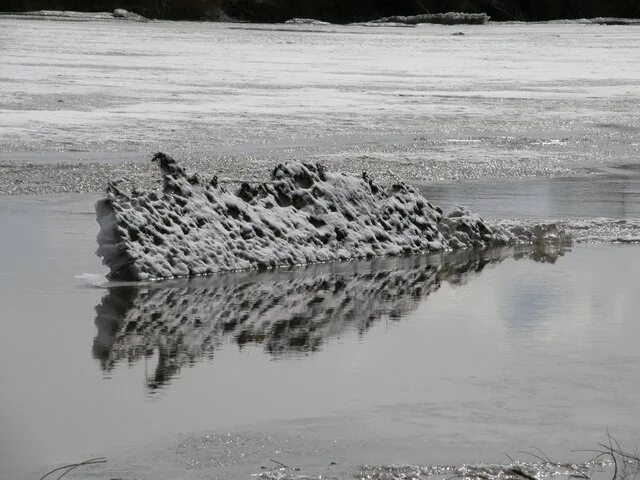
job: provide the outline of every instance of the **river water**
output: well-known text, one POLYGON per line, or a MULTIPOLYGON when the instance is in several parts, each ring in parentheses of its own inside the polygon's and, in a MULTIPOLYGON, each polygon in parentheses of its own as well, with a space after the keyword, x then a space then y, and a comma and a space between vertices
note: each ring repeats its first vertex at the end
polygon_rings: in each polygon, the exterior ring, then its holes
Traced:
MULTIPOLYGON (((362 465, 500 463, 539 448, 557 460, 580 460, 610 432, 631 449, 638 444, 639 351, 638 334, 640 247, 611 242, 636 240, 640 229, 639 120, 640 31, 635 28, 574 25, 502 25, 402 28, 219 25, 215 24, 40 21, 0 18, 0 370, 0 479, 37 478, 56 466, 97 456, 107 456, 108 464, 77 470, 64 478, 249 478, 253 474, 275 474, 276 461, 299 469, 291 474, 349 479, 362 465), (382 180, 398 177, 416 184, 431 201, 447 207, 462 203, 492 219, 562 221, 586 242, 559 250, 499 250, 330 264, 258 274, 250 272, 186 281, 133 285, 108 285, 95 252, 97 228, 93 207, 107 179, 119 176, 150 186, 157 176, 146 163, 149 152, 164 149, 203 172, 219 172, 226 181, 263 179, 275 162, 301 157, 356 174, 367 168, 382 180)), ((378 479, 403 473, 382 470, 378 479)))

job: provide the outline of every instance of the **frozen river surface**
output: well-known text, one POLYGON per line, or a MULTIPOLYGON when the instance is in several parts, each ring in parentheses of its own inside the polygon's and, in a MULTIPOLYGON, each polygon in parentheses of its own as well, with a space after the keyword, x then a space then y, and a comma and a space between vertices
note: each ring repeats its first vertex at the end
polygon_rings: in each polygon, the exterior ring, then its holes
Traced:
POLYGON ((640 104, 640 28, 587 25, 545 25, 425 26, 414 28, 311 26, 264 26, 198 23, 57 22, 0 18, 0 193, 101 191, 106 177, 122 174, 148 182, 148 155, 161 149, 199 169, 233 180, 263 179, 274 164, 290 158, 320 161, 337 170, 359 173, 365 168, 381 180, 389 179, 389 171, 402 179, 431 181, 451 179, 586 173, 613 163, 636 163, 639 154, 640 104))
MULTIPOLYGON (((0 480, 36 478, 55 466, 96 456, 108 456, 107 465, 73 472, 65 478, 177 479, 245 478, 277 468, 273 460, 302 469, 295 474, 349 479, 361 464, 497 462, 537 447, 558 460, 590 458, 570 450, 595 447, 609 431, 631 448, 639 445, 640 352, 638 338, 640 247, 608 244, 612 240, 640 237, 640 28, 585 25, 502 25, 401 28, 224 25, 200 23, 63 22, 0 18, 0 480), (162 149, 203 173, 214 173, 229 181, 264 179, 273 164, 289 159, 320 161, 335 169, 359 174, 364 168, 383 181, 395 176, 418 185, 429 199, 445 207, 463 203, 493 219, 566 220, 578 234, 606 243, 577 245, 568 250, 523 252, 507 250, 446 256, 420 256, 314 266, 286 271, 241 274, 137 286, 103 285, 104 270, 95 254, 95 203, 108 178, 124 177, 146 186, 155 182, 148 159, 162 149)), ((404 471, 374 471, 373 478, 402 478, 404 471)))

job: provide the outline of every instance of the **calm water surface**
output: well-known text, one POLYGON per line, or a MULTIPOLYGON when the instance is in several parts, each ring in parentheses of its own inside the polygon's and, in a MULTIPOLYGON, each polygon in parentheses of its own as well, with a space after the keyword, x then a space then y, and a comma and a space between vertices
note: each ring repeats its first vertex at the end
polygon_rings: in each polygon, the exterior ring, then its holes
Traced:
POLYGON ((94 196, 67 196, 5 197, 0 205, 3 234, 0 252, 0 299, 4 334, 0 338, 0 412, 3 426, 0 441, 0 478, 32 478, 52 464, 96 456, 109 456, 109 466, 92 471, 96 478, 180 478, 245 477, 273 458, 321 474, 333 460, 343 469, 363 463, 452 463, 505 460, 502 455, 536 446, 561 459, 577 455, 569 450, 593 447, 609 430, 625 441, 637 442, 638 334, 640 247, 584 244, 568 251, 522 254, 508 250, 450 256, 426 256, 324 265, 270 273, 245 273, 188 281, 96 288, 76 275, 105 273, 95 255, 94 196))

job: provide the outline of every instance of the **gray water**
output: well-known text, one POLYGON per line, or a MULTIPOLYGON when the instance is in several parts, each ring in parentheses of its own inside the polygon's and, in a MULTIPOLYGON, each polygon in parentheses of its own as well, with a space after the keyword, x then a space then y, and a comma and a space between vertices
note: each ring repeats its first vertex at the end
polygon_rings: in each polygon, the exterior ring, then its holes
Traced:
POLYGON ((565 219, 569 221, 599 218, 624 219, 640 219, 640 167, 633 165, 608 167, 605 171, 585 177, 568 176, 548 178, 507 179, 476 181, 459 181, 434 184, 417 184, 424 196, 446 209, 461 204, 469 207, 473 211, 480 212, 496 219, 565 219))
MULTIPOLYGON (((56 465, 106 455, 108 464, 79 470, 64 478, 245 478, 277 467, 272 459, 301 469, 293 474, 347 478, 362 465, 496 463, 538 448, 558 460, 586 460, 592 455, 572 451, 592 448, 610 432, 631 449, 638 445, 638 331, 640 247, 610 242, 640 238, 638 44, 638 28, 573 25, 504 25, 406 28, 241 26, 192 23, 55 22, 1 18, 0 23, 0 349, 0 479, 38 478, 56 465), (109 285, 95 253, 97 228, 93 206, 108 179, 123 177, 147 187, 158 179, 146 161, 150 152, 164 149, 204 173, 219 173, 223 181, 264 179, 275 162, 291 159, 318 161, 347 172, 371 171, 381 180, 399 178, 416 184, 430 200, 445 207, 464 204, 492 219, 561 220, 592 242, 557 251, 497 251, 384 259, 144 285, 109 285)), ((379 478, 399 478, 409 471, 380 470, 379 478)))
POLYGON ((244 273, 194 280, 135 286, 92 287, 104 271, 94 254, 96 229, 92 195, 5 196, 0 206, 4 248, 0 249, 0 297, 4 334, 0 338, 2 441, 0 478, 32 478, 49 466, 94 456, 108 456, 108 466, 95 471, 96 478, 177 478, 245 477, 273 459, 317 473, 333 461, 344 475, 359 464, 497 462, 534 446, 559 459, 576 458, 571 449, 591 448, 610 431, 632 445, 637 442, 638 348, 638 301, 636 275, 640 265, 640 249, 634 246, 580 245, 565 251, 516 252, 508 250, 447 256, 424 256, 322 265, 270 273, 244 273))

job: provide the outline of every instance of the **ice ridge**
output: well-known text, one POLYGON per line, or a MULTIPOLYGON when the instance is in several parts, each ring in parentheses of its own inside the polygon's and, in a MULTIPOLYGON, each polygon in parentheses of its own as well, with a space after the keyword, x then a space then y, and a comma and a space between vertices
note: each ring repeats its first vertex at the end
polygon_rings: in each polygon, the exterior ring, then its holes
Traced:
POLYGON ((229 271, 272 268, 304 264, 424 252, 493 247, 531 241, 550 232, 543 228, 514 232, 500 225, 489 225, 480 216, 458 206, 446 214, 426 200, 415 188, 401 182, 386 187, 378 184, 366 173, 359 177, 330 172, 320 164, 290 163, 278 165, 273 171, 271 181, 257 185, 243 184, 235 191, 227 191, 216 179, 206 180, 196 174, 190 174, 170 156, 159 152, 153 158, 163 172, 163 188, 157 191, 124 191, 117 182, 109 182, 106 197, 95 205, 100 228, 97 253, 110 270, 108 277, 114 280, 142 280, 205 275, 229 271))

